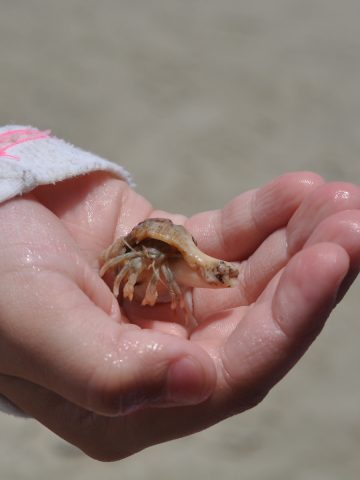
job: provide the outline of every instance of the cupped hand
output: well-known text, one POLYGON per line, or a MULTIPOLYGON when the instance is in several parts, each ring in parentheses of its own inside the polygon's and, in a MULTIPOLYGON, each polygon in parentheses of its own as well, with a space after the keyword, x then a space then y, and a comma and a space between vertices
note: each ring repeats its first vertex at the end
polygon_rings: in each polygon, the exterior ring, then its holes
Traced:
POLYGON ((356 276, 360 262, 360 189, 350 183, 324 183, 317 175, 309 173, 286 174, 261 188, 241 194, 221 210, 201 213, 190 218, 153 210, 149 203, 122 182, 105 174, 97 173, 37 189, 31 194, 11 200, 0 206, 0 268, 2 281, 0 285, 0 391, 19 408, 94 458, 105 460, 120 459, 150 445, 198 431, 226 417, 256 405, 302 355, 320 331, 326 319, 356 276), (200 248, 210 255, 238 263, 240 273, 238 287, 219 291, 194 288, 191 306, 199 327, 189 333, 166 304, 144 308, 128 302, 120 308, 110 289, 98 275, 98 256, 115 238, 128 232, 136 224, 147 217, 167 217, 186 226, 197 240, 200 248))

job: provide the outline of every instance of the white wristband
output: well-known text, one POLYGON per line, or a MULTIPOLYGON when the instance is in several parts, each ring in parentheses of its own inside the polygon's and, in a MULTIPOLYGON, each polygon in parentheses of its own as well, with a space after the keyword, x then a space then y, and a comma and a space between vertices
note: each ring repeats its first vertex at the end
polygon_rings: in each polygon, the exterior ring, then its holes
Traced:
MULTIPOLYGON (((62 180, 96 171, 106 171, 134 186, 130 175, 123 167, 71 145, 51 135, 49 131, 41 131, 32 127, 11 125, 11 126, 0 127, 0 203, 32 190, 40 185, 53 184, 62 180)), ((0 411, 17 416, 27 417, 24 413, 0 394, 0 411)))
POLYGON ((30 191, 40 185, 52 184, 65 179, 96 171, 107 171, 133 185, 130 175, 123 167, 71 145, 51 135, 49 131, 41 131, 31 127, 13 126, 0 127, 0 202, 30 191))

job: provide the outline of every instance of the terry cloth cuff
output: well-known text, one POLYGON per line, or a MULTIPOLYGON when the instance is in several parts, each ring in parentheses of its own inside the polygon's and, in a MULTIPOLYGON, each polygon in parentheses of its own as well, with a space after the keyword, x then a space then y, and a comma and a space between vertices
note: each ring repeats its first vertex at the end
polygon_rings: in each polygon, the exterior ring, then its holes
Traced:
POLYGON ((0 127, 0 202, 30 191, 40 185, 52 184, 65 179, 96 171, 106 171, 124 180, 133 187, 133 183, 130 174, 122 167, 91 153, 87 152, 51 135, 50 131, 43 131, 27 126, 12 126, 0 127))

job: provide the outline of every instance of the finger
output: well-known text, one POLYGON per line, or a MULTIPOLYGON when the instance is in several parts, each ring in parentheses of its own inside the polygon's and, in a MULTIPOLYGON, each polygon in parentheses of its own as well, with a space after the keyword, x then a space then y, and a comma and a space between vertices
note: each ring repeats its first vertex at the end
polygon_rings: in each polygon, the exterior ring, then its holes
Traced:
POLYGON ((199 243, 199 247, 211 255, 227 260, 238 260, 248 257, 263 241, 272 232, 286 225, 296 209, 307 195, 323 182, 319 176, 313 173, 305 172, 285 174, 259 189, 247 192, 234 199, 221 210, 200 213, 190 218, 185 224, 199 243))
POLYGON ((223 363, 228 382, 235 391, 248 390, 253 396, 255 391, 261 397, 288 371, 307 349, 319 332, 335 304, 339 288, 349 269, 349 257, 342 247, 328 243, 321 243, 308 248, 296 255, 289 263, 281 275, 269 287, 260 300, 249 312, 229 338, 224 348, 223 363))
MULTIPOLYGON (((309 236, 312 240, 310 244, 321 241, 333 241, 345 247, 351 241, 354 247, 358 244, 353 235, 347 236, 346 226, 334 214, 352 207, 356 208, 360 207, 360 190, 355 185, 334 183, 320 186, 316 189, 314 194, 310 194, 296 212, 286 228, 280 229, 269 235, 248 259, 239 264, 239 284, 236 288, 214 293, 211 297, 206 290, 196 291, 194 295, 194 304, 197 317, 202 321, 216 312, 221 307, 222 309, 251 304, 261 293, 271 279, 287 262, 296 251, 303 246, 309 236), (328 229, 328 222, 319 230, 318 225, 326 221, 327 216, 333 218, 328 229), (319 236, 313 236, 318 232, 319 236)), ((354 278, 350 271, 348 276, 350 285, 354 278)), ((352 231, 356 230, 354 221, 352 231)), ((356 257, 351 257, 353 263, 356 257)))
POLYGON ((292 254, 300 250, 320 222, 331 215, 341 211, 348 210, 360 209, 360 188, 354 184, 335 182, 322 185, 315 189, 303 202, 290 221, 288 227, 288 234, 289 252, 292 254))
POLYGON ((331 215, 320 222, 305 243, 305 247, 317 244, 323 242, 330 242, 342 246, 348 253, 350 260, 350 268, 354 269, 358 269, 360 262, 360 210, 344 210, 331 215))
POLYGON ((357 276, 360 268, 360 210, 346 210, 335 214, 328 217, 320 223, 311 235, 305 244, 305 247, 323 242, 331 242, 341 246, 348 253, 350 261, 349 271, 342 284, 338 297, 338 301, 340 301, 357 276))
POLYGON ((320 186, 306 198, 285 229, 279 230, 268 237, 260 246, 240 267, 241 301, 250 304, 258 297, 271 279, 287 262, 291 256, 302 246, 322 242, 333 242, 343 246, 350 256, 351 262, 350 271, 357 258, 355 250, 358 244, 357 231, 358 226, 356 210, 349 214, 341 212, 352 206, 360 208, 360 190, 356 185, 335 183, 320 186))

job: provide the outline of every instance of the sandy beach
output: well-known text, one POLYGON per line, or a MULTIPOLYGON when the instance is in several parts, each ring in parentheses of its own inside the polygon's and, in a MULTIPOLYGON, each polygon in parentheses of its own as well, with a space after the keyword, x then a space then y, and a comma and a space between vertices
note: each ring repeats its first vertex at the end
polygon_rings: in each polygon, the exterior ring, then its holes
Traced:
MULTIPOLYGON (((237 194, 260 185, 285 172, 299 170, 314 170, 328 179, 360 183, 360 3, 355 0, 314 0, 310 1, 260 0, 245 2, 222 0, 84 1, 2 0, 0 19, 0 124, 28 124, 47 129, 72 143, 125 166, 133 174, 139 192, 151 200, 156 207, 187 214, 220 207, 237 194)), ((151 448, 119 463, 103 464, 90 459, 34 421, 0 415, 0 480, 31 480, 160 479, 323 480, 358 480, 360 469, 360 347, 359 305, 360 285, 358 281, 330 319, 324 331, 298 365, 257 408, 193 436, 151 448)))

